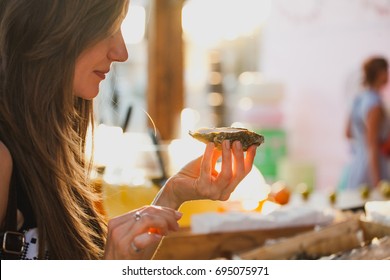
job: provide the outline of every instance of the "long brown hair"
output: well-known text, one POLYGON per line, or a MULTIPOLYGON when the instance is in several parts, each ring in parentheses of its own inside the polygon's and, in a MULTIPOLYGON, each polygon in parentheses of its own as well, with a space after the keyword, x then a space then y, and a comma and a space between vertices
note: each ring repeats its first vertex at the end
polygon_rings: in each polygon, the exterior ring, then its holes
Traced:
POLYGON ((128 0, 1 0, 0 7, 0 131, 1 139, 11 152, 14 166, 19 172, 35 214, 39 231, 39 256, 43 257, 45 246, 49 249, 50 257, 54 259, 97 259, 102 257, 105 241, 106 226, 103 219, 94 208, 95 197, 88 183, 88 169, 85 162, 85 138, 88 125, 93 123, 92 101, 78 98, 73 95, 73 84, 75 64, 77 58, 83 50, 109 35, 123 16, 128 0))

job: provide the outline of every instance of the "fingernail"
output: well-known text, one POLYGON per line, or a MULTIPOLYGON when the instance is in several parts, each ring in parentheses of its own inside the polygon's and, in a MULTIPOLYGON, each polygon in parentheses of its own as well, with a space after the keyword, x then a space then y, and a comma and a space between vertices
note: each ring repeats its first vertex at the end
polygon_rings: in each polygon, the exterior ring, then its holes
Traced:
POLYGON ((237 149, 241 150, 242 149, 242 145, 240 141, 235 141, 235 143, 234 144, 237 149))
POLYGON ((161 240, 163 236, 159 234, 152 234, 155 239, 157 240, 161 240))
POLYGON ((178 211, 175 211, 175 215, 176 219, 180 219, 183 215, 183 213, 178 211))

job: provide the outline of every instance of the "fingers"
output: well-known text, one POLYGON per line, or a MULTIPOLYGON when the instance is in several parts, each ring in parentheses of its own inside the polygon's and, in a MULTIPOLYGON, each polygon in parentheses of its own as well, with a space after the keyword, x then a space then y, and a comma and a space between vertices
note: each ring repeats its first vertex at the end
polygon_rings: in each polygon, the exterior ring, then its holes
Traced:
POLYGON ((242 145, 239 141, 235 141, 233 144, 229 154, 227 152, 222 154, 222 168, 218 178, 218 182, 221 188, 220 200, 227 200, 236 187, 242 180, 250 171, 252 167, 256 151, 257 146, 252 146, 248 148, 246 155, 245 155, 243 150, 242 145))
POLYGON ((232 154, 230 145, 230 141, 226 140, 222 142, 222 162, 221 171, 218 177, 218 181, 223 185, 229 184, 230 183, 233 172, 232 171, 232 154))
POLYGON ((249 147, 246 154, 245 161, 245 169, 246 173, 249 173, 252 168, 254 161, 255 155, 256 157, 257 146, 253 145, 254 146, 249 147))
POLYGON ((135 252, 133 253, 138 253, 144 250, 149 246, 153 244, 156 244, 160 242, 163 236, 159 234, 144 233, 135 237, 131 243, 130 242, 131 249, 135 252))
POLYGON ((243 150, 242 145, 239 141, 235 141, 233 144, 233 154, 234 158, 233 165, 233 170, 235 177, 241 179, 246 175, 245 172, 245 166, 244 161, 245 159, 243 150))
MULTIPOLYGON (((244 155, 242 145, 239 141, 235 141, 232 145, 232 150, 229 143, 229 148, 223 156, 222 163, 222 167, 221 172, 219 178, 219 183, 222 183, 221 187, 220 200, 227 200, 232 192, 233 192, 235 188, 245 175, 244 159, 244 155)), ((226 145, 226 150, 228 147, 226 145)))
POLYGON ((139 253, 146 248, 157 243, 161 240, 162 236, 166 235, 171 231, 176 231, 180 228, 177 222, 181 217, 181 213, 170 208, 155 206, 147 206, 120 216, 109 221, 107 242, 106 247, 106 252, 110 252, 105 254, 108 258, 121 259, 125 259, 135 257, 134 255, 139 253))
POLYGON ((232 164, 233 172, 233 176, 241 179, 245 177, 250 171, 252 168, 254 160, 256 153, 257 146, 255 145, 250 146, 247 150, 245 155, 243 151, 242 145, 239 141, 235 141, 232 146, 233 158, 234 159, 232 164))
POLYGON ((216 200, 227 200, 230 196, 231 193, 240 182, 251 170, 256 152, 257 146, 250 146, 245 155, 242 145, 239 141, 236 141, 231 145, 229 140, 224 140, 222 143, 222 152, 214 148, 214 144, 210 143, 207 145, 202 159, 200 176, 199 177, 194 184, 196 191, 200 198, 206 198, 216 200), (218 173, 215 169, 216 162, 222 154, 222 160, 221 171, 218 173))
POLYGON ((201 165, 201 174, 204 176, 211 176, 217 158, 214 158, 214 150, 215 146, 214 143, 208 143, 206 146, 201 165))
POLYGON ((218 175, 218 173, 215 168, 217 162, 220 157, 221 157, 222 153, 220 150, 214 149, 213 153, 212 162, 212 167, 211 174, 213 177, 217 177, 218 175))
POLYGON ((138 220, 140 221, 134 225, 134 230, 136 234, 144 232, 158 232, 159 234, 166 235, 171 231, 177 231, 179 228, 176 217, 167 211, 160 211, 156 214, 154 208, 146 210, 150 210, 148 214, 145 209, 141 214, 142 219, 138 220))

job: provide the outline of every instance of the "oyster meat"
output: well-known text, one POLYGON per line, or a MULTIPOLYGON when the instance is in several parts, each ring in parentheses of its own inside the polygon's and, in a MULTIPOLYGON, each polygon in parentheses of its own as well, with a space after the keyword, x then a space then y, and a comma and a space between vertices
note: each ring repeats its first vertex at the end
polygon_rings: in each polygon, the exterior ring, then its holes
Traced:
POLYGON ((246 151, 251 145, 255 145, 260 146, 264 141, 264 137, 254 132, 244 128, 224 127, 219 127, 217 128, 202 128, 198 130, 194 131, 190 131, 189 134, 194 138, 202 142, 206 143, 210 142, 214 142, 214 143, 218 149, 222 149, 221 143, 225 140, 230 140, 231 145, 235 141, 240 141, 242 145, 244 151, 246 151))

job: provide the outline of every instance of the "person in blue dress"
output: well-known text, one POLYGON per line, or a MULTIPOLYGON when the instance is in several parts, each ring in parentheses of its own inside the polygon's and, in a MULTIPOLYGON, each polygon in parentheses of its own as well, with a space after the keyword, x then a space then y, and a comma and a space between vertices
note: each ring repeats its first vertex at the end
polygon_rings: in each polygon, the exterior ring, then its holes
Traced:
POLYGON ((363 65, 363 81, 364 89, 362 93, 356 96, 353 102, 346 133, 351 142, 352 150, 352 160, 349 166, 346 180, 345 189, 360 189, 364 187, 376 188, 381 180, 389 180, 390 174, 387 164, 387 159, 385 154, 381 152, 381 145, 385 140, 388 133, 388 127, 385 109, 381 94, 388 81, 388 63, 386 59, 382 57, 370 57, 363 65))

